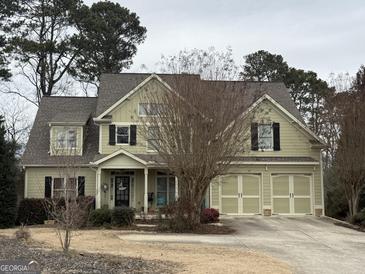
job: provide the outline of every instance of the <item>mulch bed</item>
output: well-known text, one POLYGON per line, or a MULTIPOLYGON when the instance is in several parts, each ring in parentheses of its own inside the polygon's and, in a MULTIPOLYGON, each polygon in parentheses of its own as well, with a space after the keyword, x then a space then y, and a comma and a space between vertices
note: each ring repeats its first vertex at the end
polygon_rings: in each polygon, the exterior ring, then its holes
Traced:
POLYGON ((115 256, 101 254, 81 253, 70 252, 70 254, 65 254, 61 252, 52 250, 47 250, 39 246, 26 244, 24 241, 2 237, 0 237, 0 260, 12 260, 16 259, 35 260, 40 264, 42 271, 46 273, 175 273, 177 266, 170 262, 155 260, 145 260, 138 258, 115 256))
POLYGON ((361 232, 365 232, 365 227, 363 226, 356 225, 346 222, 342 221, 340 222, 334 222, 334 225, 340 226, 356 230, 361 232))

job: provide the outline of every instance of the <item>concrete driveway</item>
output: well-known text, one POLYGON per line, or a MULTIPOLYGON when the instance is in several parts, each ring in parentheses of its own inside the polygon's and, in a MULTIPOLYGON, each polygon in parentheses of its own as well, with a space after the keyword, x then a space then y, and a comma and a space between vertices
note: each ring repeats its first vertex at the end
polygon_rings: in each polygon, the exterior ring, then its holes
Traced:
POLYGON ((268 254, 281 259, 292 265, 296 273, 365 273, 365 233, 334 225, 332 221, 324 218, 319 218, 311 216, 299 217, 288 217, 276 216, 268 217, 256 216, 254 217, 244 217, 224 220, 225 223, 229 224, 237 230, 236 238, 242 246, 251 249, 260 250, 268 254))
POLYGON ((365 233, 334 225, 332 221, 325 218, 319 218, 311 216, 292 217, 274 216, 270 217, 256 216, 250 217, 223 217, 222 221, 236 229, 238 232, 233 235, 203 235, 181 234, 149 234, 143 233, 137 234, 128 232, 118 236, 122 239, 147 242, 175 242, 215 244, 239 247, 246 250, 257 250, 282 260, 286 262, 293 267, 295 273, 337 273, 335 274, 365 273, 365 233))

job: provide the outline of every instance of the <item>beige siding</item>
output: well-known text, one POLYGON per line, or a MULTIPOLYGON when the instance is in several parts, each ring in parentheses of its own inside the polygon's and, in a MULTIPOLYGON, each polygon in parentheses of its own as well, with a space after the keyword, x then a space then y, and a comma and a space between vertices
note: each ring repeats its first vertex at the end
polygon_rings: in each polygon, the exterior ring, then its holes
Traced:
POLYGON ((142 128, 141 121, 144 118, 139 117, 138 112, 138 106, 140 102, 147 102, 146 93, 151 94, 157 94, 160 92, 165 92, 166 88, 160 82, 154 79, 147 83, 138 91, 131 96, 111 112, 112 118, 112 123, 118 124, 122 123, 124 125, 137 124, 137 145, 133 146, 127 145, 117 145, 111 146, 108 144, 109 140, 109 136, 108 125, 100 125, 101 133, 101 154, 108 154, 122 148, 132 153, 146 153, 146 140, 145 140, 142 128))
POLYGON ((216 179, 212 181, 211 186, 211 203, 210 207, 215 208, 219 208, 219 186, 218 179, 216 179))
MULTIPOLYGON (((27 191, 26 196, 28 198, 44 198, 45 178, 46 176, 50 176, 54 178, 57 177, 65 177, 65 172, 61 169, 55 168, 49 167, 51 168, 39 167, 28 167, 25 171, 26 182, 27 186, 26 187, 27 191)), ((95 196, 95 187, 96 189, 95 183, 96 177, 95 173, 92 169, 88 168, 80 168, 75 170, 75 177, 80 176, 85 176, 85 195, 95 196)))
POLYGON ((260 123, 270 123, 275 122, 280 123, 280 139, 281 151, 251 151, 251 140, 247 140, 247 142, 244 147, 245 147, 245 151, 244 156, 263 156, 261 157, 274 156, 280 157, 289 156, 294 156, 311 157, 319 161, 320 155, 320 149, 311 149, 311 145, 309 141, 314 138, 311 137, 301 129, 293 124, 286 115, 269 101, 263 101, 255 112, 254 121, 260 123))

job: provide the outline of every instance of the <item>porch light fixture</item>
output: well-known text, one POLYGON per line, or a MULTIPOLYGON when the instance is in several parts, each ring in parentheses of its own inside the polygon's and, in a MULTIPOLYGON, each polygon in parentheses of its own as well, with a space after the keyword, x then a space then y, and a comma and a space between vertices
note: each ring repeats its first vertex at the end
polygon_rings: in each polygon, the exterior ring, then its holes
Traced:
POLYGON ((103 187, 104 194, 106 191, 107 193, 108 188, 108 184, 104 183, 102 187, 103 187))

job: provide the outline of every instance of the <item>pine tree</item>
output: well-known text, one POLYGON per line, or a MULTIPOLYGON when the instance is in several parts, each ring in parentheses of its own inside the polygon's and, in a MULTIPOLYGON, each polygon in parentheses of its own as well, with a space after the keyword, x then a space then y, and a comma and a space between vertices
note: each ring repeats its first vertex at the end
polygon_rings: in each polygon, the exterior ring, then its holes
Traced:
POLYGON ((5 228, 9 227, 14 226, 15 222, 16 214, 16 202, 17 198, 16 191, 16 176, 17 170, 15 154, 16 145, 12 142, 6 141, 6 130, 4 124, 4 118, 0 115, 0 228, 5 228))

